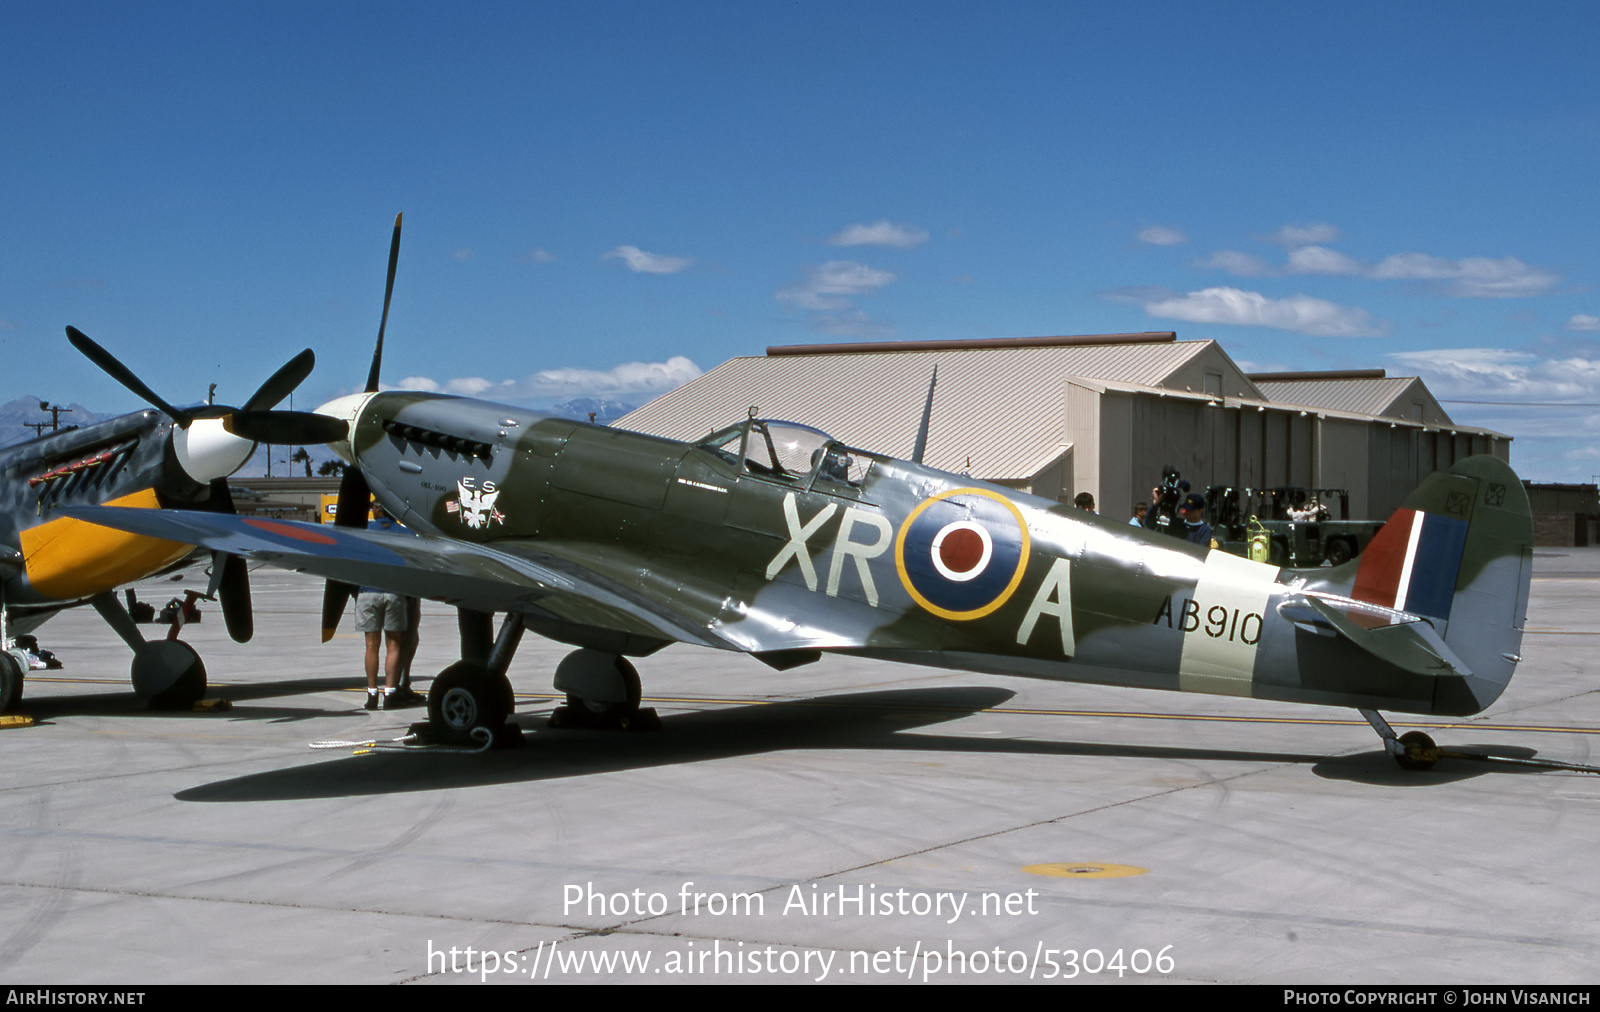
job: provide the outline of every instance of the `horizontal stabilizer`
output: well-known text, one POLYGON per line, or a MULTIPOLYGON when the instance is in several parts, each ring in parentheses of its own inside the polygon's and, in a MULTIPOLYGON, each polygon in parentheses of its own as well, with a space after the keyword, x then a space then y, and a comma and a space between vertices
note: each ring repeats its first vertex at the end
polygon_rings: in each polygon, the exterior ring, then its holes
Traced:
POLYGON ((1430 623, 1418 616, 1353 600, 1304 594, 1287 598, 1278 608, 1280 614, 1302 628, 1342 637, 1375 658, 1410 673, 1438 677, 1471 677, 1472 671, 1441 639, 1430 623))

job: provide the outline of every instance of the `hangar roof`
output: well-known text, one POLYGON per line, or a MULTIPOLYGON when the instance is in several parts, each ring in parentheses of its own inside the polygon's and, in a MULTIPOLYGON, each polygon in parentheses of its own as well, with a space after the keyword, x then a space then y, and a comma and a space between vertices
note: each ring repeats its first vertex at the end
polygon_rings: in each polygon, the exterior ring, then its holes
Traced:
POLYGON ((1387 377, 1381 369, 1353 372, 1252 374, 1251 378, 1269 401, 1422 422, 1426 424, 1451 426, 1454 422, 1418 377, 1387 377))
POLYGON ((991 480, 1024 480, 1068 449, 1065 386, 1071 379, 1086 378, 1182 392, 1204 392, 1209 381, 1226 397, 1258 397, 1260 392, 1214 341, 1177 341, 1171 331, 1150 334, 1008 339, 964 342, 912 342, 774 347, 763 357, 735 358, 616 421, 616 426, 684 440, 693 440, 744 415, 752 404, 760 416, 817 424, 848 444, 904 458, 911 454, 934 368, 939 370, 925 461, 931 466, 953 472, 976 471, 991 480))
POLYGON ((910 457, 935 366, 938 380, 924 461, 952 473, 970 472, 995 481, 1025 481, 1070 449, 1066 387, 1071 381, 1119 389, 1215 397, 1273 407, 1290 407, 1454 425, 1416 378, 1385 378, 1376 370, 1358 374, 1268 374, 1253 380, 1212 340, 1178 341, 1172 332, 962 341, 891 342, 772 347, 765 356, 735 358, 617 420, 618 427, 691 441, 742 417, 752 405, 759 416, 815 424, 847 444, 904 458, 910 457), (1407 409, 1417 399, 1427 406, 1424 419, 1407 409))

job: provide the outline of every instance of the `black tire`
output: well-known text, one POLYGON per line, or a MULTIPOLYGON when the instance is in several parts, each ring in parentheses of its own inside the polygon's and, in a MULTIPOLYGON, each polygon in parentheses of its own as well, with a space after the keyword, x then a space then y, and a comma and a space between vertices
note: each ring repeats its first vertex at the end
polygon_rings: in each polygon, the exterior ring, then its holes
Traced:
POLYGON ((513 697, 509 681, 503 676, 494 676, 482 665, 467 661, 459 661, 445 668, 433 681, 428 697, 428 716, 435 733, 443 739, 470 742, 473 728, 483 727, 493 732, 505 724, 512 709, 513 697))
POLYGON ((147 700, 151 709, 166 710, 188 710, 204 697, 207 687, 207 673, 202 660, 191 646, 180 640, 154 640, 146 643, 136 651, 131 671, 131 678, 136 693, 147 700))
POLYGON ((1404 750, 1394 757, 1402 769, 1413 771, 1423 771, 1431 768, 1440 757, 1441 750, 1428 734, 1418 731, 1411 731, 1399 736, 1398 741, 1404 750))
POLYGON ((5 652, 0 652, 0 713, 11 713, 20 703, 23 692, 24 671, 13 656, 5 652))
POLYGON ((1347 538, 1335 538, 1328 543, 1325 554, 1328 562, 1333 566, 1339 566, 1351 560, 1354 556, 1354 550, 1347 538))
POLYGON ((567 706, 582 709, 593 715, 610 718, 623 718, 631 716, 638 711, 642 694, 640 681, 636 668, 626 658, 619 655, 615 659, 615 665, 624 682, 627 700, 622 702, 602 702, 587 700, 570 693, 567 696, 567 706))

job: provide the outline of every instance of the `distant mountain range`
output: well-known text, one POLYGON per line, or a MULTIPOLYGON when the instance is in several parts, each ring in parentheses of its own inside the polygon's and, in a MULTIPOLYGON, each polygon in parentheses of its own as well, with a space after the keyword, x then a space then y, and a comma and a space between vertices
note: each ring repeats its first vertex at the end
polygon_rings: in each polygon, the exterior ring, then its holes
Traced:
POLYGON ((549 413, 559 416, 589 422, 591 413, 596 424, 610 424, 635 409, 635 405, 610 400, 593 398, 576 398, 551 407, 549 413))

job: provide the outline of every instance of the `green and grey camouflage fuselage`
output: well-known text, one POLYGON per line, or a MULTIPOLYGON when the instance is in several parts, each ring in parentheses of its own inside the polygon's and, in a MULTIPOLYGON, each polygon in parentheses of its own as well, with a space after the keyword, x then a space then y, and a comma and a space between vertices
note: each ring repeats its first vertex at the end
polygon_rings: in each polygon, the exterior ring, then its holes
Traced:
POLYGON ((1296 571, 1258 564, 1020 493, 839 444, 804 426, 749 418, 693 445, 465 398, 385 392, 334 402, 353 423, 346 454, 360 467, 379 501, 429 546, 382 542, 408 559, 402 574, 374 565, 294 565, 310 571, 427 596, 482 610, 518 611, 535 631, 591 650, 643 656, 673 641, 747 651, 782 669, 831 651, 993 673, 1420 713, 1461 715, 1479 712, 1502 692, 1517 662, 1530 573, 1531 521, 1523 488, 1503 461, 1479 456, 1429 478, 1407 502, 1390 539, 1342 568, 1296 571))

